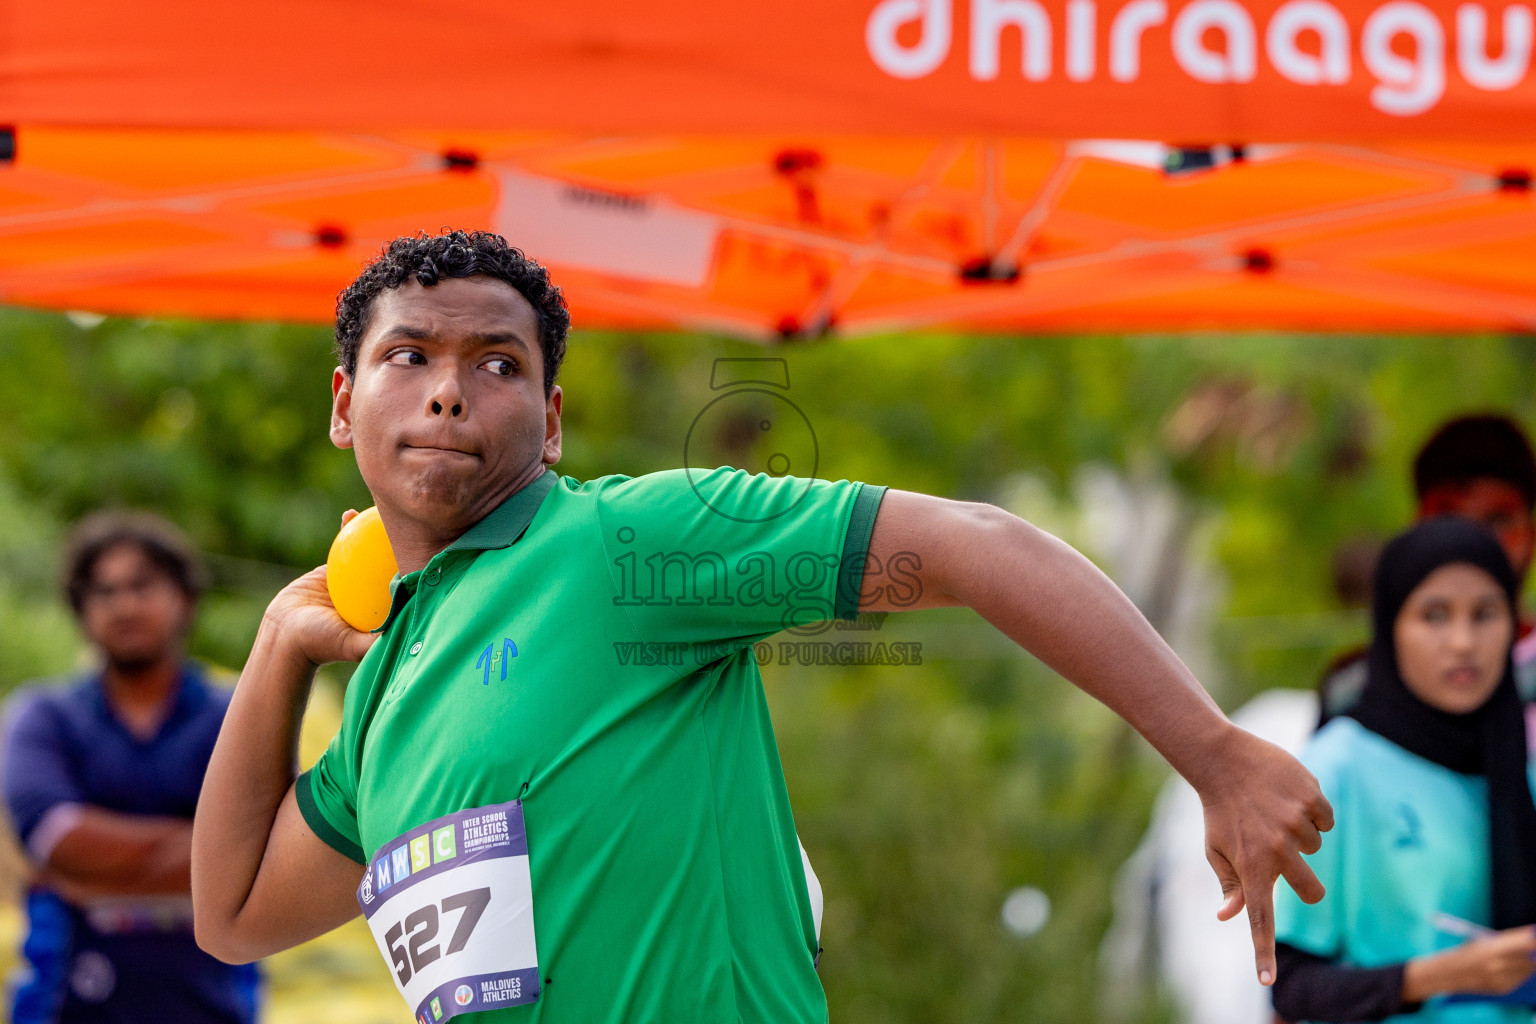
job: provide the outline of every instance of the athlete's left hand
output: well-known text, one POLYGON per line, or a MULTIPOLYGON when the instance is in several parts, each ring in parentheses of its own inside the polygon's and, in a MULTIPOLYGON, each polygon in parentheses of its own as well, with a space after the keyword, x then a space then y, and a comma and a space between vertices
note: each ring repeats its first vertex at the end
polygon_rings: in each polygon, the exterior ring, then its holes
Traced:
POLYGON ((1203 803, 1208 859, 1218 877, 1226 899, 1216 916, 1227 921, 1246 907, 1254 944, 1260 983, 1273 985, 1276 970, 1273 895, 1276 879, 1283 876, 1306 904, 1321 901, 1326 890, 1301 855, 1318 852, 1322 844, 1320 833, 1333 828, 1333 811, 1312 774, 1287 752, 1235 726, 1230 726, 1210 763, 1211 771, 1194 783, 1203 803))

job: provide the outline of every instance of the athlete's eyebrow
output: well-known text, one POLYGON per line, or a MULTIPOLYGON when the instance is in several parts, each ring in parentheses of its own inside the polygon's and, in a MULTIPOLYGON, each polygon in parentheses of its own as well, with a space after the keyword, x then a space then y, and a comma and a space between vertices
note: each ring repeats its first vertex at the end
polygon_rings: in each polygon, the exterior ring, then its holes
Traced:
POLYGON ((397 324, 390 327, 380 336, 380 340, 392 340, 399 339, 424 341, 433 339, 433 334, 429 329, 406 324, 397 324))
MULTIPOLYGON (((511 347, 521 349, 525 355, 531 354, 531 347, 518 333, 511 331, 492 331, 472 333, 453 340, 459 344, 474 347, 511 347)), ((379 337, 380 344, 400 340, 441 343, 445 341, 428 328, 410 324, 394 324, 379 337)))
POLYGON ((531 350, 529 344, 519 335, 514 332, 492 332, 468 335, 464 338, 465 342, 481 347, 512 347, 519 348, 527 355, 531 350))

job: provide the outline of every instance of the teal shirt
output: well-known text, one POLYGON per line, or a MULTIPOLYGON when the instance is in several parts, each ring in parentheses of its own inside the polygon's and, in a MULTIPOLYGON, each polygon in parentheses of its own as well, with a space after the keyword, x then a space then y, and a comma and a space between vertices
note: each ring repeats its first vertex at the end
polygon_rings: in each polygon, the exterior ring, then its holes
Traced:
MULTIPOLYGON (((1336 827, 1324 835, 1322 850, 1306 859, 1328 891, 1322 902, 1304 905, 1287 884, 1278 886, 1276 896, 1277 939, 1302 950, 1352 967, 1382 967, 1459 945, 1464 939, 1438 931, 1432 922, 1439 912, 1486 926, 1491 922, 1487 783, 1484 778, 1457 773, 1411 753, 1347 717, 1331 721, 1315 735, 1301 757, 1334 807, 1336 827)), ((1480 1003, 1450 1003, 1436 997, 1415 1013, 1388 1018, 1416 1024, 1529 1024, 1531 1010, 1480 1003)))

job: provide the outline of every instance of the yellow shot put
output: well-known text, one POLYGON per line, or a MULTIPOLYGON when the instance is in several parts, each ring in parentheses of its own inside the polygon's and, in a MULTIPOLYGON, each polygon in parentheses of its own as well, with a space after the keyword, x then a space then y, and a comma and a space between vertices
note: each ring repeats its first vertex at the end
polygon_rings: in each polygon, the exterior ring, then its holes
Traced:
POLYGON ((331 545, 327 559, 327 586, 332 603, 343 620, 357 630, 369 632, 383 624, 390 609, 390 581, 398 571, 397 563, 382 521, 375 506, 358 514, 343 526, 331 545))

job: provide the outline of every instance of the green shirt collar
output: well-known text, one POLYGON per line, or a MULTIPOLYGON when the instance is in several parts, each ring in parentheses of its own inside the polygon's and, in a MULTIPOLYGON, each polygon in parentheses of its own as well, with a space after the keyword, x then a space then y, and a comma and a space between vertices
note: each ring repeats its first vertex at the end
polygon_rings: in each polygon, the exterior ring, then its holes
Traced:
MULTIPOLYGON (((554 487, 559 475, 546 466, 543 474, 516 492, 432 559, 436 561, 449 551, 480 551, 510 547, 522 536, 550 490, 554 487)), ((394 577, 390 582, 391 608, 386 620, 372 632, 381 633, 387 630, 415 589, 416 579, 421 575, 419 571, 394 577)))
POLYGON ((510 547, 522 535, 556 481, 558 475, 546 466, 543 474, 510 496, 500 505, 447 547, 445 551, 464 550, 477 551, 510 547))

